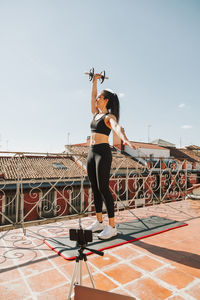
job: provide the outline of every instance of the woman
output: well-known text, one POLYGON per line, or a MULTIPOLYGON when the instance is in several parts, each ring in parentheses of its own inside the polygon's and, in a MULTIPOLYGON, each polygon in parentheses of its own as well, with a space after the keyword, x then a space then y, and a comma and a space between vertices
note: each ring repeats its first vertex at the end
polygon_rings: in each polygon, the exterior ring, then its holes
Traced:
POLYGON ((123 143, 135 149, 128 140, 122 128, 118 123, 119 119, 119 101, 117 95, 107 90, 103 90, 97 97, 97 80, 101 78, 101 74, 95 74, 93 78, 91 100, 91 111, 93 115, 93 119, 91 123, 91 131, 90 148, 87 160, 87 170, 93 193, 97 220, 90 226, 87 229, 93 232, 102 231, 98 236, 101 239, 108 239, 118 234, 115 227, 114 216, 114 201, 111 193, 109 189, 109 180, 112 157, 111 151, 108 140, 111 129, 122 139, 123 143), (102 215, 103 200, 105 203, 109 220, 109 225, 104 226, 102 215))

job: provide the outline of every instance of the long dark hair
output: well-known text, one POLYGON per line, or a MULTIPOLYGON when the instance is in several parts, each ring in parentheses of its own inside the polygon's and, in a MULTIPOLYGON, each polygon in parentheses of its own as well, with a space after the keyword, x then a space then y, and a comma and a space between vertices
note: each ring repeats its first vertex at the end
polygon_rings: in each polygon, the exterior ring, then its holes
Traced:
POLYGON ((104 98, 109 100, 106 107, 107 107, 108 111, 116 117, 118 123, 119 119, 120 113, 120 106, 118 96, 114 93, 107 90, 103 90, 102 93, 102 94, 104 97, 104 98))

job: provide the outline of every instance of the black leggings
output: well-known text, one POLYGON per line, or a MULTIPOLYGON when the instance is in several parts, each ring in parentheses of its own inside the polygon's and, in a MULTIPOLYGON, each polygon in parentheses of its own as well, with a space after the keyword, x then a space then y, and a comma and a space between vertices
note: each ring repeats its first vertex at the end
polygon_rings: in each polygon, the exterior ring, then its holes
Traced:
POLYGON ((112 157, 111 150, 109 144, 105 143, 90 146, 90 149, 88 154, 87 163, 87 171, 88 175, 91 185, 94 197, 94 201, 96 213, 102 212, 103 201, 104 201, 107 209, 108 217, 110 218, 114 217, 114 201, 111 193, 109 189, 109 180, 112 157))

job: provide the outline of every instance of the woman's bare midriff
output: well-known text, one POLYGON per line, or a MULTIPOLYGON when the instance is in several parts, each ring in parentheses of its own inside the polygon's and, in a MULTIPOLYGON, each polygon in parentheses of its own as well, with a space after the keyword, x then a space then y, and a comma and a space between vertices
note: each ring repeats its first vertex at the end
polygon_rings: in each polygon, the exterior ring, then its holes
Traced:
POLYGON ((94 145, 104 143, 109 143, 108 138, 110 138, 106 135, 98 133, 92 133, 90 139, 90 145, 94 145))

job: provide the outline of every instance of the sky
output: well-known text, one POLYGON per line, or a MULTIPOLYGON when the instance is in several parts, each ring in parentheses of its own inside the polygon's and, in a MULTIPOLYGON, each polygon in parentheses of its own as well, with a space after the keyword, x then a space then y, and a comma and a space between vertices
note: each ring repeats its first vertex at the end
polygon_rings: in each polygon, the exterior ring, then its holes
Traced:
MULTIPOLYGON (((119 95, 121 109, 120 124, 125 130, 130 141, 147 142, 160 138, 182 147, 193 144, 200 146, 200 0, 70 0, 0 0, 0 109, 1 113, 0 136, 0 151, 64 152, 64 145, 85 142, 90 132, 91 113, 90 108, 90 99, 91 83, 84 73, 93 67, 97 73, 105 70, 109 79, 98 85, 98 91, 109 88, 119 95)), ((109 142, 112 144, 112 135, 109 142)))

